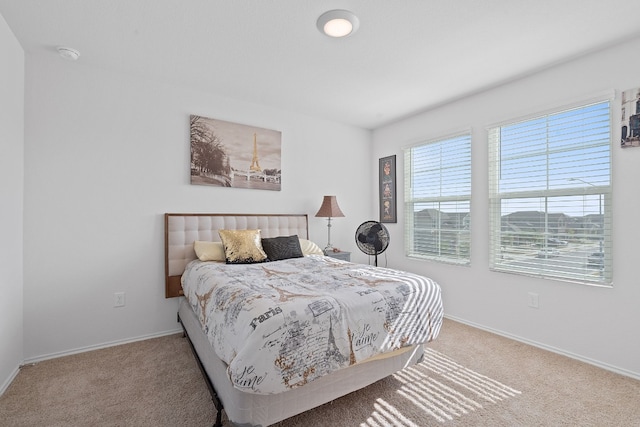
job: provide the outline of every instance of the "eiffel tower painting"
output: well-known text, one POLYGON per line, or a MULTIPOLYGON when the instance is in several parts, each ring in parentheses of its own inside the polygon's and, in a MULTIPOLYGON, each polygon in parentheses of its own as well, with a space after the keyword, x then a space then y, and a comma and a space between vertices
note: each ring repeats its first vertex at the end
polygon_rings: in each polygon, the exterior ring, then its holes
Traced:
POLYGON ((194 115, 190 115, 191 165, 191 184, 206 185, 249 189, 281 191, 281 132, 279 131, 251 126, 194 115))

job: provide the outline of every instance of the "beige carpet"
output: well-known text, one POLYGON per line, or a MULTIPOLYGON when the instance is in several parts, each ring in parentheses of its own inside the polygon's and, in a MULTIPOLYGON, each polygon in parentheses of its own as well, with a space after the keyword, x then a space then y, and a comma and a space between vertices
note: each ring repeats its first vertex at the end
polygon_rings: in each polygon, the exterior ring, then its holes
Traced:
MULTIPOLYGON (((440 337, 429 346, 423 363, 328 404, 279 423, 279 427, 338 426, 374 427, 383 426, 444 426, 640 426, 640 381, 635 380, 454 322, 446 319, 440 337)), ((215 410, 187 343, 179 334, 46 361, 23 368, 0 400, 0 426, 211 426, 215 419, 215 410)))

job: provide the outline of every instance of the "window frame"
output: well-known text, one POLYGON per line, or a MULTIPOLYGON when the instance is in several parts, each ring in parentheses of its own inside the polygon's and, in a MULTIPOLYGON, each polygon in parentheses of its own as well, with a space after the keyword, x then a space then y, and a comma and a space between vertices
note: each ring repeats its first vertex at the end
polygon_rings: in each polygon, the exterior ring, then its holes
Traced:
MULTIPOLYGON (((505 121, 487 127, 488 163, 489 219, 489 268, 493 271, 523 275, 552 280, 604 287, 613 287, 613 261, 612 246, 613 232, 612 209, 613 179, 612 166, 614 131, 614 119, 613 115, 614 99, 612 95, 605 95, 547 110, 543 112, 505 121), (500 152, 500 130, 504 127, 551 117, 562 113, 607 103, 608 105, 608 174, 608 185, 595 185, 583 179, 576 178, 568 180, 582 181, 583 185, 579 186, 552 189, 509 191, 499 192, 499 186, 501 165, 500 152), (503 232, 502 227, 502 201, 512 199, 527 199, 544 198, 546 203, 552 197, 572 197, 598 196, 600 207, 600 219, 603 225, 600 243, 600 253, 604 253, 603 266, 597 279, 589 279, 585 273, 580 278, 578 274, 573 277, 554 273, 552 269, 541 269, 536 272, 515 268, 508 268, 501 257, 503 232)), ((545 235, 549 234, 548 222, 545 223, 545 235)), ((547 221, 551 212, 545 210, 545 221, 547 221)), ((552 175, 547 171, 546 175, 547 181, 552 175)))
MULTIPOLYGON (((470 128, 444 136, 424 139, 403 148, 404 168, 404 239, 405 257, 421 260, 430 260, 444 263, 460 265, 470 265, 471 259, 471 235, 472 187, 472 132, 470 128), (433 144, 444 144, 459 139, 466 139, 459 142, 466 142, 468 153, 468 161, 463 165, 468 171, 468 192, 463 195, 445 195, 426 197, 414 197, 412 185, 416 177, 412 162, 414 150, 433 144), (469 208, 464 219, 456 222, 466 223, 468 227, 458 230, 465 230, 467 243, 466 256, 451 256, 443 254, 442 239, 442 231, 447 229, 437 228, 438 236, 438 254, 420 252, 415 249, 415 224, 414 205, 421 203, 466 203, 469 208)), ((437 222, 441 224, 440 217, 441 211, 439 210, 437 222)), ((442 185, 439 185, 439 190, 442 191, 442 185)), ((439 168, 441 172, 444 167, 439 168)))

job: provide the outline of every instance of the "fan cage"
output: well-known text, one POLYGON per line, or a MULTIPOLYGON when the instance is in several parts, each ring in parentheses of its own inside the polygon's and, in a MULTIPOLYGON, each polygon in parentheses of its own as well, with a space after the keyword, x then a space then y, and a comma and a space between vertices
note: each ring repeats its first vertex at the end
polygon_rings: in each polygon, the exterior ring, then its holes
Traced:
POLYGON ((356 243, 359 249, 364 253, 368 255, 373 255, 377 257, 377 255, 383 253, 387 248, 390 240, 388 231, 384 225, 377 221, 366 221, 359 226, 356 231, 355 236, 356 243), (378 226, 379 230, 375 232, 375 238, 379 239, 382 246, 380 250, 376 250, 375 241, 370 241, 374 238, 371 234, 371 229, 378 226))

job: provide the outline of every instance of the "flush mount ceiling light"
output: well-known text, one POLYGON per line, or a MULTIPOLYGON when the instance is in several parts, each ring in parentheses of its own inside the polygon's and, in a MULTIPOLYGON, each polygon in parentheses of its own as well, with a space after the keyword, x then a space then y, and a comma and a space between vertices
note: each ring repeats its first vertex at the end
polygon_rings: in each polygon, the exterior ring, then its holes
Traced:
POLYGON ((317 27, 320 31, 322 33, 328 36, 338 38, 348 36, 356 32, 359 26, 359 20, 352 12, 345 10, 332 10, 327 12, 326 12, 319 17, 317 21, 317 27))
POLYGON ((80 55, 80 53, 76 50, 72 48, 68 47, 58 47, 57 50, 60 56, 65 59, 74 61, 78 59, 80 55))

